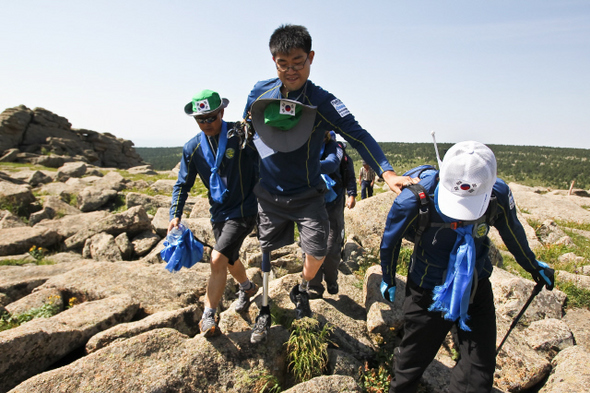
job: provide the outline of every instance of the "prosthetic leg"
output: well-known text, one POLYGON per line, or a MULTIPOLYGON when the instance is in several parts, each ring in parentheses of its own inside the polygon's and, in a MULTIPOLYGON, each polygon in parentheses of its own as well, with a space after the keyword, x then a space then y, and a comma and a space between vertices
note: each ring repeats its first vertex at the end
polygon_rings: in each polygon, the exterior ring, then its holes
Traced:
POLYGON ((263 250, 261 267, 263 274, 263 290, 262 305, 258 316, 257 317, 251 336, 251 343, 257 343, 266 338, 271 325, 271 317, 269 305, 268 287, 270 270, 271 266, 270 261, 270 252, 264 252, 263 250))

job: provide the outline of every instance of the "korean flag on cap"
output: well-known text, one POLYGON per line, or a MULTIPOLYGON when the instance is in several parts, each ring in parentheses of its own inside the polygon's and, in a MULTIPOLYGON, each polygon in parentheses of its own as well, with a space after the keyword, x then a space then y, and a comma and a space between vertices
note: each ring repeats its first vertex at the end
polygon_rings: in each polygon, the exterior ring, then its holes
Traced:
POLYGON ((206 99, 204 100, 203 100, 195 102, 195 108, 194 108, 196 112, 202 112, 209 111, 210 109, 209 103, 207 99, 206 99))
POLYGON ((280 105, 280 114, 295 116, 295 112, 296 106, 293 102, 281 100, 280 105))

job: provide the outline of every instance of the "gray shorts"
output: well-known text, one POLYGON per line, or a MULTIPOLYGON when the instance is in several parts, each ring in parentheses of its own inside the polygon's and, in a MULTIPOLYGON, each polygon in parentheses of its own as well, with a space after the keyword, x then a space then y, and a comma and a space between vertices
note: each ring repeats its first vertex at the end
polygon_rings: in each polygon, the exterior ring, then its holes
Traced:
POLYGON ((222 222, 213 222, 212 225, 216 243, 214 249, 229 259, 229 264, 232 265, 239 259, 239 252, 243 242, 247 235, 251 233, 256 223, 256 216, 252 216, 250 217, 232 219, 222 222))
POLYGON ((294 224, 297 223, 300 236, 300 244, 303 252, 318 259, 324 257, 327 251, 327 242, 329 230, 329 219, 325 208, 324 189, 312 189, 296 195, 288 196, 280 196, 271 194, 258 183, 253 189, 258 199, 258 225, 260 245, 263 252, 269 252, 290 244, 294 243, 294 224))

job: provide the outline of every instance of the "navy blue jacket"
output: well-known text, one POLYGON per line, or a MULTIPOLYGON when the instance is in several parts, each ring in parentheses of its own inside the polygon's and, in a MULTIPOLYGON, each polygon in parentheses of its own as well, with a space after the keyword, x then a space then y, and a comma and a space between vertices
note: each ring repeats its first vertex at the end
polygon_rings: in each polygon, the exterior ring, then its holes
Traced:
POLYGON ((288 153, 278 152, 262 159, 260 165, 260 184, 272 194, 283 195, 291 195, 303 192, 310 188, 324 188, 320 166, 320 153, 326 131, 334 130, 352 145, 369 165, 380 175, 385 171, 393 169, 377 143, 371 135, 357 123, 354 117, 342 103, 335 96, 308 80, 302 89, 289 93, 287 97, 283 97, 280 92, 282 82, 277 78, 258 82, 249 95, 243 118, 247 118, 251 105, 257 100, 263 98, 284 98, 295 99, 307 105, 317 106, 317 113, 312 134, 306 143, 298 149, 288 153))
MULTIPOLYGON (((258 181, 258 155, 254 147, 249 143, 242 151, 239 146, 239 138, 233 137, 228 139, 225 154, 220 166, 219 175, 227 180, 227 187, 229 194, 226 201, 221 204, 214 201, 208 192, 212 222, 221 222, 233 219, 257 215, 257 201, 252 189, 258 181)), ((200 132, 184 145, 178 177, 173 189, 172 202, 170 210, 170 219, 181 217, 186 200, 198 174, 206 188, 209 189, 209 181, 211 173, 211 169, 204 158, 203 151, 200 145, 200 132)), ((209 138, 217 152, 218 136, 209 138)), ((229 131, 235 123, 226 123, 229 131)))
POLYGON ((323 145, 325 145, 320 163, 321 169, 321 173, 329 175, 337 184, 332 187, 338 196, 334 201, 327 203, 329 205, 341 202, 345 188, 348 195, 357 196, 356 178, 354 172, 354 166, 350 158, 347 163, 347 168, 348 174, 347 179, 343 179, 340 170, 341 161, 344 157, 344 150, 333 140, 331 140, 323 145))
MULTIPOLYGON (((444 274, 447 269, 449 258, 456 239, 456 232, 449 228, 429 227, 422 235, 416 251, 416 257, 412 271, 409 276, 413 282, 426 289, 431 289, 444 282, 444 274)), ((395 199, 388 216, 381 244, 380 255, 383 276, 383 280, 388 284, 395 284, 394 278, 399 254, 399 243, 406 233, 413 238, 418 215, 419 205, 417 199, 410 190, 404 189, 400 195, 395 199)), ((497 211, 498 215, 493 225, 498 231, 508 249, 514 256, 517 262, 526 270, 531 273, 537 270, 538 266, 535 255, 530 249, 522 224, 518 221, 513 196, 507 184, 498 178, 492 190, 497 199, 497 211)), ((476 260, 475 269, 478 279, 489 277, 492 271, 492 266, 489 254, 490 239, 485 236, 481 238, 474 238, 476 253, 476 260)), ((428 192, 430 197, 429 207, 431 222, 444 223, 434 204, 434 194, 438 181, 438 171, 432 171, 424 176, 420 182, 428 192)))

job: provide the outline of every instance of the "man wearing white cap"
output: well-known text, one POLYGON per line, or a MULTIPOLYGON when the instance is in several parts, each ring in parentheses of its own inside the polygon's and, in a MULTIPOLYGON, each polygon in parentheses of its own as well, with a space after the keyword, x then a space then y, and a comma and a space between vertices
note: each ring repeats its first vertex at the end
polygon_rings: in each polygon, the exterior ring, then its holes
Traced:
MULTIPOLYGON (((450 329, 456 324, 461 358, 453 369, 449 389, 453 392, 488 392, 492 389, 496 350, 496 321, 492 289, 489 279, 493 266, 488 254, 490 239, 486 236, 490 225, 496 227, 508 249, 523 268, 528 271, 537 282, 542 282, 550 291, 554 284, 552 270, 545 263, 537 261, 527 242, 524 230, 517 218, 513 195, 505 182, 496 177, 496 162, 493 152, 480 142, 466 141, 454 145, 447 152, 440 166, 440 172, 434 170, 422 173, 419 184, 426 190, 424 197, 428 201, 429 225, 419 237, 410 265, 403 308, 405 316, 403 339, 396 354, 395 379, 393 383, 396 393, 415 392, 423 372, 433 359, 450 329)), ((385 300, 393 302, 395 295, 395 273, 402 237, 415 236, 422 204, 409 189, 405 189, 396 199, 389 213, 381 244, 380 255, 383 277, 380 289, 385 300)))

